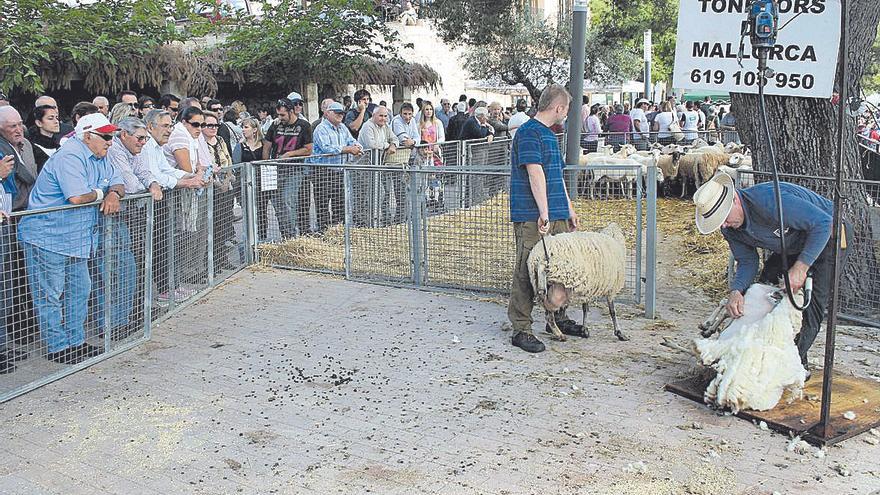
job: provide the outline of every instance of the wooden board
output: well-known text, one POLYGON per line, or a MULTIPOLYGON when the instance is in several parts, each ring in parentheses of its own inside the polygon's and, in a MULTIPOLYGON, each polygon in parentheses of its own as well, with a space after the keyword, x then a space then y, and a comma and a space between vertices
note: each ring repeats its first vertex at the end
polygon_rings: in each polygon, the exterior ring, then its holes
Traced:
MULTIPOLYGON (((835 372, 832 385, 832 399, 830 421, 832 434, 827 438, 808 431, 820 421, 821 392, 823 375, 822 371, 815 371, 804 388, 804 398, 788 403, 785 396, 775 408, 768 411, 740 411, 737 416, 750 421, 765 421, 770 429, 786 433, 794 433, 815 444, 824 445, 833 444, 880 426, 880 383, 868 379, 856 377, 835 372), (848 420, 843 417, 845 411, 853 411, 856 415, 855 420, 848 420)), ((695 377, 666 385, 666 390, 703 404, 703 394, 712 378, 712 375, 695 377)))

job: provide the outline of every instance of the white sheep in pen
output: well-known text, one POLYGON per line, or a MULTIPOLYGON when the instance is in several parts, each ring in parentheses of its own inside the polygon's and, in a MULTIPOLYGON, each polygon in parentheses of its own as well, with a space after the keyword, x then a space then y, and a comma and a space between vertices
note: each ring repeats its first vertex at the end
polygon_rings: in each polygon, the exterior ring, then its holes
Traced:
POLYGON ((802 313, 792 306, 787 297, 780 297, 778 287, 754 283, 746 292, 743 316, 732 321, 717 339, 695 339, 694 351, 703 364, 714 368, 717 374, 704 393, 705 403, 737 412, 742 409, 769 410, 776 406, 786 390, 791 391, 794 398, 800 396, 806 377, 794 339, 801 326, 802 313))
POLYGON ((638 167, 642 164, 634 159, 619 156, 620 155, 589 154, 580 156, 579 165, 596 168, 587 172, 592 174, 584 178, 589 182, 589 199, 595 199, 596 184, 605 184, 606 196, 610 196, 611 183, 619 184, 623 193, 627 199, 632 199, 632 187, 637 174, 632 168, 610 168, 602 170, 601 167, 614 167, 619 166, 638 167))
POLYGON ((604 298, 607 302, 615 334, 620 340, 630 340, 618 326, 613 300, 623 287, 625 282, 626 247, 623 232, 617 224, 611 223, 600 232, 577 232, 546 236, 533 248, 527 261, 531 284, 538 299, 545 308, 547 321, 555 338, 562 341, 567 340, 555 323, 554 312, 570 303, 583 305, 585 335, 589 336, 586 321, 589 303, 604 298))

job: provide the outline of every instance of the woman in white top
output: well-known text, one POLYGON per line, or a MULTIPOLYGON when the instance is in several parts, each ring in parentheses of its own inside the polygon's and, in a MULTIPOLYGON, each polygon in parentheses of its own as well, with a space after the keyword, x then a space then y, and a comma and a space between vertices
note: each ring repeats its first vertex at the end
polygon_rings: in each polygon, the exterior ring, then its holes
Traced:
POLYGON ((597 150, 598 139, 602 131, 602 125, 599 116, 600 105, 597 103, 590 107, 590 112, 585 123, 585 133, 583 139, 583 147, 589 152, 596 152, 597 150))
POLYGON ((653 124, 652 131, 657 132, 658 142, 663 145, 672 144, 675 140, 669 128, 669 125, 676 121, 677 117, 672 105, 669 101, 664 101, 661 107, 661 111, 655 116, 653 124))
POLYGON ((690 142, 697 139, 699 127, 700 117, 699 112, 694 110, 694 105, 692 101, 688 101, 686 105, 686 111, 682 114, 681 123, 682 131, 684 131, 686 141, 690 142))

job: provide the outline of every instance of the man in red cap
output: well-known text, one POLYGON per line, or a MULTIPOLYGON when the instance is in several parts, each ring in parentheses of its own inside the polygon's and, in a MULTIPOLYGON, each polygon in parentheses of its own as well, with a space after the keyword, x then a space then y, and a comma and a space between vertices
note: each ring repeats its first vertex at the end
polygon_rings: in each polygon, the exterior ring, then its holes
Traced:
POLYGON ((117 127, 111 124, 102 113, 83 116, 77 123, 74 137, 65 142, 46 163, 30 193, 28 210, 101 202, 99 206, 86 206, 24 216, 19 224, 18 235, 26 254, 28 274, 41 335, 46 345, 47 359, 62 364, 75 364, 99 354, 103 348, 85 343, 85 328, 91 284, 88 261, 95 255, 100 241, 100 225, 98 211, 106 215, 119 212, 119 201, 125 195, 124 182, 118 170, 105 159, 117 127))

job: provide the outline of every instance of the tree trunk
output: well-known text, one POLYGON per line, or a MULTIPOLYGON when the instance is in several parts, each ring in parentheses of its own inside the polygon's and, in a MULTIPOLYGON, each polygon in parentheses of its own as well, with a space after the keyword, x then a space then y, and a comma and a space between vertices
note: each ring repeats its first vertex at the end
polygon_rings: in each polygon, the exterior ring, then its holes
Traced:
MULTIPOLYGON (((836 172, 838 141, 838 107, 825 99, 766 96, 770 132, 780 173, 826 177, 833 177, 836 172)), ((847 310, 853 308, 857 300, 863 301, 860 306, 868 310, 864 301, 874 301, 875 307, 880 288, 880 273, 878 269, 877 246, 871 231, 870 209, 864 188, 849 185, 844 188, 844 218, 851 223, 857 240, 851 248, 849 255, 850 260, 842 281, 841 292, 843 307, 847 310)), ((846 85, 848 96, 859 96, 861 92, 860 83, 869 50, 876 36, 880 14, 876 0, 848 0, 849 23, 846 59, 839 62, 835 88, 840 89, 843 63, 849 63, 846 85)), ((731 97, 737 128, 743 141, 752 149, 756 170, 770 171, 769 155, 758 110, 758 96, 734 93, 731 97)), ((855 119, 847 117, 844 123, 845 140, 844 151, 844 178, 849 179, 862 179, 863 175, 855 133, 855 119)), ((833 189, 833 180, 815 181, 795 181, 831 198, 833 189)), ((816 33, 817 42, 821 42, 821 33, 816 33)))

